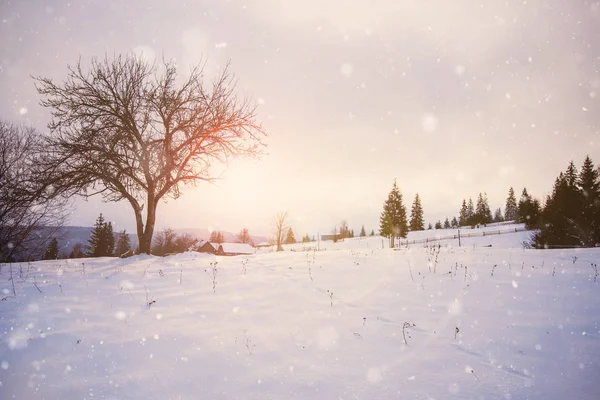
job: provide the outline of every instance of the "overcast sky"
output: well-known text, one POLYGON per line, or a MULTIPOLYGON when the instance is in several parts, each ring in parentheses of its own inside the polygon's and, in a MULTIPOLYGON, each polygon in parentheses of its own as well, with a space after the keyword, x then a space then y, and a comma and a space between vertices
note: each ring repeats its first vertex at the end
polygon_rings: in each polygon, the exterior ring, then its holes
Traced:
MULTIPOLYGON (((238 92, 254 98, 259 105, 259 119, 267 130, 267 154, 259 162, 233 162, 221 183, 186 190, 180 199, 159 205, 157 227, 222 229, 236 232, 246 225, 255 234, 269 234, 272 215, 287 209, 297 236, 318 231, 328 232, 344 218, 357 232, 361 225, 377 230, 381 207, 396 177, 408 210, 416 192, 421 195, 427 223, 457 215, 463 198, 487 192, 492 209, 503 205, 510 185, 519 193, 524 186, 537 198, 550 192, 554 179, 572 158, 579 167, 587 154, 600 163, 600 5, 599 1, 529 0, 525 1, 371 0, 121 1, 0 1, 0 117, 44 129, 50 116, 41 106, 30 75, 65 79, 68 65, 93 56, 129 52, 176 60, 183 74, 205 56, 209 75, 231 60, 231 68, 239 80, 238 92)), ((106 203, 77 201, 70 224, 91 226, 100 211, 121 228, 134 231, 134 217, 127 204, 106 203)))

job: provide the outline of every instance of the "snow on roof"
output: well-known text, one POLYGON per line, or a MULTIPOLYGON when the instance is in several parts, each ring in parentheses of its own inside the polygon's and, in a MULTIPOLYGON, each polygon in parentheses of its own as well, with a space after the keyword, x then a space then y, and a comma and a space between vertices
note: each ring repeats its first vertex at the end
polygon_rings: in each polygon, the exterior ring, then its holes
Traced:
POLYGON ((270 246, 272 245, 268 242, 264 241, 262 242, 261 242, 257 244, 256 243, 256 247, 263 247, 270 246))
POLYGON ((194 250, 197 250, 204 246, 206 244, 208 244, 213 247, 214 250, 217 251, 219 246, 219 244, 217 243, 212 243, 205 240, 201 240, 197 242, 193 247, 194 250))
POLYGON ((240 243, 222 243, 219 248, 219 250, 226 254, 254 254, 256 250, 252 246, 248 244, 240 243))

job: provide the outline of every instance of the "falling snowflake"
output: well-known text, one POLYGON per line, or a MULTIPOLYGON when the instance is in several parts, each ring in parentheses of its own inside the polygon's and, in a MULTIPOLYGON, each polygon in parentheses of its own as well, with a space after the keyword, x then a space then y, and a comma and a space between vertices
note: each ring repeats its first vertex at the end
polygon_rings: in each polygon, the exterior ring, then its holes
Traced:
POLYGON ((423 115, 422 122, 422 127, 424 131, 431 133, 437 130, 438 124, 438 120, 436 116, 430 113, 423 115))
POLYGON ((352 65, 348 63, 343 63, 340 68, 340 71, 345 78, 350 78, 353 73, 354 69, 352 65))

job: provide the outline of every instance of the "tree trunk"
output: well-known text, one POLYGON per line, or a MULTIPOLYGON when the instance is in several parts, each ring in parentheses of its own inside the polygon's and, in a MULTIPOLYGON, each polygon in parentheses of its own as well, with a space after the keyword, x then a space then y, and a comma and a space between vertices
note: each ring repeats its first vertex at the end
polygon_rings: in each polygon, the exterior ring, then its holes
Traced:
POLYGON ((138 254, 151 254, 151 247, 154 228, 155 224, 157 203, 153 199, 147 202, 147 210, 146 223, 144 228, 142 212, 139 206, 132 203, 132 206, 134 210, 136 222, 136 228, 138 239, 138 254))
POLYGON ((139 239, 140 242, 139 251, 141 253, 151 254, 151 250, 152 240, 155 224, 157 203, 153 200, 148 202, 148 205, 146 221, 146 225, 142 235, 139 239))

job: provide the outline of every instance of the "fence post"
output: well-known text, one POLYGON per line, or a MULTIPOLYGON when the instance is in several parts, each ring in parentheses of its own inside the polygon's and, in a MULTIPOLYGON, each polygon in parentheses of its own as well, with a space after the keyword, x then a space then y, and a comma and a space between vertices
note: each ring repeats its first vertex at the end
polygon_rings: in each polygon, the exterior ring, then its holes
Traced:
POLYGON ((460 228, 458 231, 458 235, 459 247, 461 247, 461 243, 460 228))

